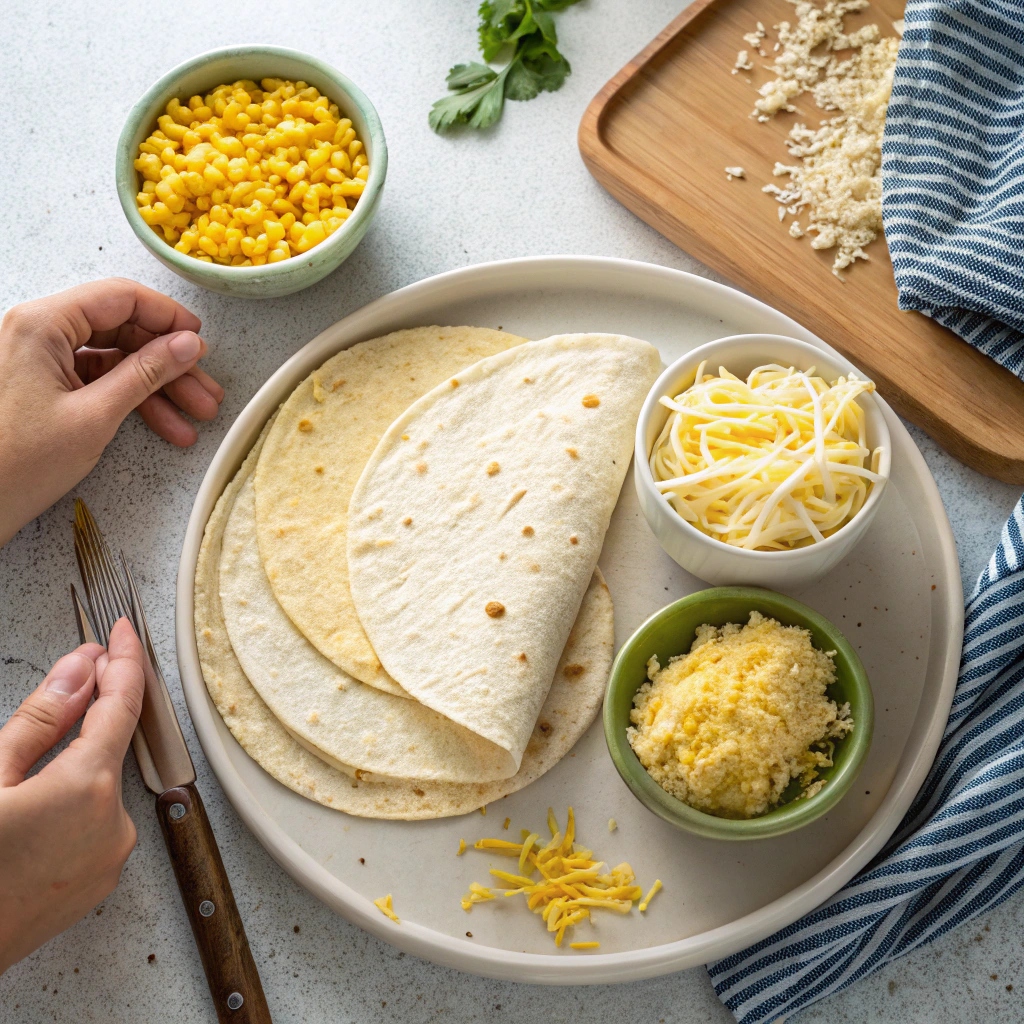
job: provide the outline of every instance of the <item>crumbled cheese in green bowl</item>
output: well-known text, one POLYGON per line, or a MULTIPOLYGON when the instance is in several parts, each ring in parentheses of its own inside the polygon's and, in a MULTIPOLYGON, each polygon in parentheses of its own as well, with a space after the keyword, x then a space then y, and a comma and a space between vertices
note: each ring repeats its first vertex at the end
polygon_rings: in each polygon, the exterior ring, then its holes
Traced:
MULTIPOLYGON (((802 603, 765 589, 723 586, 692 594, 662 609, 641 626, 620 650, 612 669, 604 706, 605 736, 614 764, 629 788, 650 810, 679 828, 712 838, 751 839, 780 835, 811 823, 837 804, 855 780, 869 749, 873 724, 873 702, 868 678, 856 653, 837 627, 802 603), (729 662, 741 663, 744 638, 755 645, 757 658, 769 660, 773 649, 778 657, 802 662, 790 686, 768 700, 730 685, 729 662), (678 676, 688 670, 702 673, 693 686, 678 686, 678 676), (738 701, 742 714, 718 713, 717 702, 738 701), (776 765, 788 758, 791 771, 781 778, 776 765), (776 773, 760 771, 761 761, 774 760, 776 773), (789 720, 777 702, 794 702, 789 720), (732 723, 738 723, 736 736, 727 735, 732 723), (780 630, 766 619, 797 630, 780 630)), ((762 692, 770 676, 755 672, 746 674, 752 688, 762 692)))

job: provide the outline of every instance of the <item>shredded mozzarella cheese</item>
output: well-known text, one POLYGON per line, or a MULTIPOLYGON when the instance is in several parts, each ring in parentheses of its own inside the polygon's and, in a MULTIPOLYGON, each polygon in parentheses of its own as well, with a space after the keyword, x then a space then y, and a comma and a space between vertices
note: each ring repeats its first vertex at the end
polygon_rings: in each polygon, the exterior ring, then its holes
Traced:
POLYGON ((872 485, 882 481, 877 472, 882 449, 868 450, 864 413, 855 398, 874 389, 873 382, 841 377, 831 385, 815 373, 771 364, 755 368, 745 382, 721 367, 718 376, 705 373, 705 363, 700 363, 694 384, 675 398, 660 398, 671 413, 650 454, 650 466, 656 485, 684 520, 713 538, 746 549, 787 550, 822 541, 846 524, 863 507, 872 485))

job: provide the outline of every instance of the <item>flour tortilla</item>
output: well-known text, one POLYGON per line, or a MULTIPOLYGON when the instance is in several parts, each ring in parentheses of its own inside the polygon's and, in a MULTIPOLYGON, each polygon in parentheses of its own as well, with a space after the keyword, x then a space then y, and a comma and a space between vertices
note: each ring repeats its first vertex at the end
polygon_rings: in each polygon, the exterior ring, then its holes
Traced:
POLYGON ((595 572, 519 770, 513 778, 491 783, 467 784, 403 781, 356 781, 350 766, 333 767, 302 745, 281 725, 246 677, 230 643, 220 607, 218 570, 225 524, 237 494, 254 468, 270 423, 242 467, 222 495, 206 528, 196 570, 194 619, 199 656, 206 685, 219 712, 237 742, 269 774, 296 793, 337 810, 363 817, 411 820, 461 815, 525 787, 556 765, 584 733, 600 708, 613 653, 613 616, 611 598, 599 570, 595 572))
POLYGON ((382 667, 354 610, 348 583, 346 522, 349 499, 363 467, 390 423, 420 397, 453 374, 483 358, 525 341, 500 331, 479 328, 433 326, 400 331, 356 345, 335 355, 301 383, 285 402, 267 438, 256 469, 255 482, 259 549, 276 598, 296 626, 323 655, 353 677, 388 692, 404 695, 404 691, 382 667))
POLYGON ((277 603, 262 564, 256 537, 254 485, 251 479, 242 484, 225 524, 219 568, 220 606, 231 644, 246 676, 283 726, 305 743, 354 768, 390 777, 451 782, 483 782, 512 777, 519 768, 506 751, 419 703, 360 683, 322 656, 306 639, 277 603))
POLYGON ((518 346, 464 369, 420 399, 392 424, 371 456, 353 492, 348 517, 348 574, 356 610, 374 650, 388 673, 418 701, 501 748, 519 765, 596 564, 630 459, 638 412, 661 367, 658 351, 646 342, 618 335, 563 335, 518 346))

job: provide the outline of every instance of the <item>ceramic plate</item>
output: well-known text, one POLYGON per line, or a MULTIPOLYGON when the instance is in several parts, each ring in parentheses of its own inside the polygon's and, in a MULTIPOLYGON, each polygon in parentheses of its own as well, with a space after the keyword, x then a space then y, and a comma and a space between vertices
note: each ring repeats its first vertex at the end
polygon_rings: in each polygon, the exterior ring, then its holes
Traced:
MULTIPOLYGON (((824 344, 789 318, 744 294, 705 279, 652 265, 603 258, 541 257, 479 265, 430 278, 375 301, 331 327, 290 358, 257 393, 227 433, 199 490, 185 538, 178 579, 176 618, 178 659, 183 687, 199 742, 234 807, 273 857, 300 883, 349 920, 407 952, 474 973, 528 982, 577 984, 632 980, 686 968, 732 953, 800 917, 834 893, 878 852, 906 812, 932 761, 950 709, 962 639, 962 593, 954 541, 936 486, 915 444, 896 416, 885 406, 893 443, 892 476, 876 520, 855 552, 822 582, 791 593, 839 625, 861 656, 874 689, 877 722, 872 747, 856 786, 825 818, 780 838, 740 844, 719 842, 681 833, 648 812, 623 785, 606 751, 599 719, 565 759, 538 782, 476 814, 430 822, 383 822, 350 817, 299 797, 265 773, 238 746, 216 712, 202 679, 193 633, 193 579, 202 533, 212 508, 273 410, 308 373, 345 346, 401 328, 435 324, 499 327, 534 339, 565 332, 599 331, 631 334, 656 344, 667 364, 708 340, 734 334, 773 332, 824 344), (523 827, 542 829, 549 805, 563 819, 568 803, 575 807, 579 839, 612 864, 628 859, 644 886, 661 877, 664 887, 645 915, 606 916, 577 929, 576 939, 599 938, 602 947, 592 954, 557 949, 538 918, 507 900, 462 911, 459 900, 472 880, 487 881, 490 858, 475 850, 456 858, 459 840, 502 834, 503 820, 511 817, 511 838, 523 827), (370 901, 391 892, 401 925, 388 921, 370 901)), ((656 609, 706 585, 682 571, 659 547, 639 511, 632 479, 625 480, 600 561, 614 598, 617 645, 656 609)))

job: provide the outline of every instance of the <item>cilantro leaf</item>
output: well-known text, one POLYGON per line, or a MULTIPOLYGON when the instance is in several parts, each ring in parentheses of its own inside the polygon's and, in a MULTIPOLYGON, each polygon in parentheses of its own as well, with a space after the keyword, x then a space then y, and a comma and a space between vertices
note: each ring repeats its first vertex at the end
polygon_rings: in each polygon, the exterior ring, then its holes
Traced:
POLYGON ((429 117, 430 126, 439 133, 461 122, 475 128, 486 128, 501 118, 505 99, 521 101, 533 98, 543 91, 554 91, 560 88, 571 71, 570 63, 559 50, 554 14, 574 5, 579 0, 482 0, 478 9, 479 23, 478 30, 479 46, 485 62, 491 62, 508 53, 507 64, 498 72, 486 63, 470 62, 454 66, 449 72, 446 82, 451 93, 433 104, 429 117))
POLYGON ((471 88, 492 80, 497 77, 497 73, 487 65, 476 62, 471 62, 466 64, 459 64, 451 68, 446 79, 446 84, 450 90, 459 90, 471 88))

